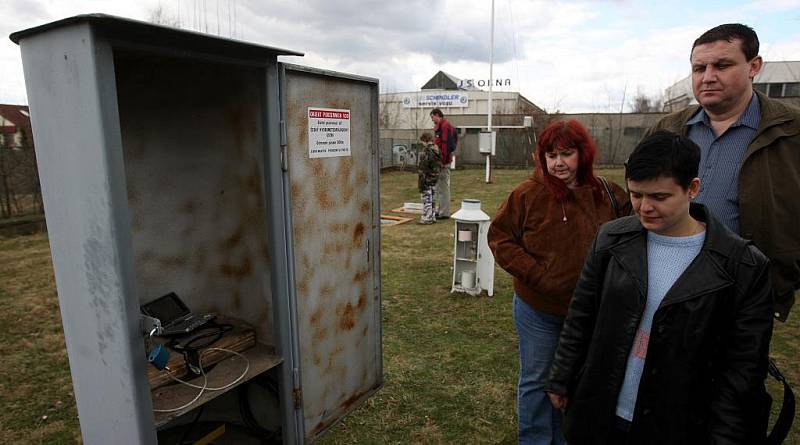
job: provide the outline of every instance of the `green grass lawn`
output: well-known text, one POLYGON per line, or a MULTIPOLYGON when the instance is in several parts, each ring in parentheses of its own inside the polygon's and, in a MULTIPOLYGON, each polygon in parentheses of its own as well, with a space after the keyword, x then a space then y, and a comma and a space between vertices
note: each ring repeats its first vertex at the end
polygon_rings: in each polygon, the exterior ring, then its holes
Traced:
MULTIPOLYGON (((515 397, 517 373, 517 342, 511 315, 511 280, 500 268, 496 273, 494 298, 479 298, 450 293, 453 239, 453 221, 443 221, 427 227, 409 223, 385 228, 382 232, 382 281, 385 385, 377 394, 343 420, 319 441, 324 444, 365 443, 516 443, 515 397)), ((22 444, 29 443, 64 444, 80 442, 80 438, 46 234, 0 239, 0 407, 0 442, 22 444)), ((455 211, 463 198, 480 198, 484 210, 491 216, 513 187, 528 174, 521 170, 497 170, 492 185, 483 183, 483 170, 458 170, 451 175, 455 211)), ((777 324, 771 353, 794 385, 800 382, 798 332, 800 313, 798 308, 787 324, 777 324)), ((381 202, 384 213, 409 201, 419 202, 415 173, 392 172, 382 174, 381 202)), ((797 418, 788 444, 800 443, 800 422, 797 418)), ((598 172, 621 184, 621 170, 603 170, 598 172)), ((771 384, 771 393, 777 398, 781 392, 771 384)))

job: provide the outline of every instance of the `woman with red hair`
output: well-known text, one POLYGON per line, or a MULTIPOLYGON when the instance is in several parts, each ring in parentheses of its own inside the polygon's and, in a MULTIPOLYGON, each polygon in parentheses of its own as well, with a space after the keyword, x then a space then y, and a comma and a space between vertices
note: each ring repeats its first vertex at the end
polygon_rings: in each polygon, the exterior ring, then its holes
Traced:
POLYGON ((564 444, 561 428, 561 413, 552 407, 544 388, 565 316, 587 252, 601 224, 630 212, 629 196, 622 188, 594 175, 593 165, 597 152, 595 143, 584 127, 575 120, 551 122, 542 132, 533 157, 536 165, 533 175, 514 189, 498 210, 488 232, 489 244, 499 265, 513 276, 513 313, 519 341, 520 371, 518 392, 519 444, 564 444))

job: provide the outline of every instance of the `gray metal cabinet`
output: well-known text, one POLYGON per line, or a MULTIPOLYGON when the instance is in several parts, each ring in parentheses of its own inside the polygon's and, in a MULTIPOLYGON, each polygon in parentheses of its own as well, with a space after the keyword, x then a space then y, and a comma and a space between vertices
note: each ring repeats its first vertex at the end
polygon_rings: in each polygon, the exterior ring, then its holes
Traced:
MULTIPOLYGON (((315 438, 382 385, 379 240, 378 89, 376 80, 278 63, 277 56, 298 53, 102 15, 76 16, 11 35, 21 47, 61 313, 83 437, 87 444, 116 442, 156 443, 157 430, 181 421, 181 413, 153 414, 161 399, 150 387, 138 306, 170 291, 176 291, 194 311, 212 311, 247 321, 255 327, 260 353, 252 352, 250 377, 267 370, 279 376, 279 405, 284 443, 299 443, 315 438)), ((211 396, 201 399, 216 412, 211 396)))

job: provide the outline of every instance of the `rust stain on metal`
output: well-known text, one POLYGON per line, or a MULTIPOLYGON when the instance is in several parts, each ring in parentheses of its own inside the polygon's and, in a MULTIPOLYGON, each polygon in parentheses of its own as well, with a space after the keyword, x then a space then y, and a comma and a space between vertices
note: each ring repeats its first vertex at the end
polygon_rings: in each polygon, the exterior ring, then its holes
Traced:
POLYGON ((329 242, 324 244, 323 249, 323 254, 327 256, 332 256, 339 257, 338 254, 342 253, 345 249, 344 243, 340 242, 329 242))
POLYGON ((342 202, 349 202, 352 198, 355 192, 355 189, 352 182, 351 177, 353 162, 353 158, 344 158, 339 161, 336 173, 336 176, 340 183, 337 191, 340 197, 342 202))
POLYGON ((320 297, 327 299, 329 299, 334 293, 334 288, 330 285, 325 285, 320 288, 320 297))
POLYGON ((219 266, 219 271, 225 276, 236 278, 242 278, 248 276, 252 271, 252 261, 249 255, 243 258, 240 264, 235 265, 228 263, 224 263, 219 266))
POLYGON ((362 169, 358 174, 356 180, 358 185, 365 186, 368 184, 368 175, 366 171, 362 169))
POLYGON ((317 327, 314 331, 313 337, 312 337, 315 342, 319 342, 327 338, 328 334, 328 330, 323 326, 324 327, 317 327))
POLYGON ((359 222, 356 226, 353 233, 353 246, 357 246, 361 245, 362 241, 365 231, 365 225, 361 222, 359 222))
POLYGON ((343 233, 347 231, 349 227, 349 224, 343 223, 335 223, 330 225, 330 231, 334 233, 343 233))
POLYGON ((234 232, 223 240, 221 244, 222 249, 227 250, 234 248, 240 244, 244 235, 245 230, 244 225, 240 223, 234 232))
POLYGON ((321 422, 311 431, 310 436, 313 437, 317 436, 319 433, 328 428, 332 425, 339 419, 335 418, 334 418, 329 420, 321 422))
POLYGON ((358 392, 353 394, 343 402, 339 406, 346 411, 354 404, 361 400, 363 397, 369 393, 369 391, 358 392))
POLYGON ((310 318, 310 324, 313 326, 318 324, 321 319, 322 315, 322 308, 319 308, 313 312, 310 318))
POLYGON ((358 302, 357 307, 359 311, 363 311, 366 306, 367 301, 366 294, 363 290, 361 294, 360 294, 358 302))
POLYGON ((337 326, 340 331, 347 331, 352 330, 355 324, 355 312, 352 304, 348 302, 347 304, 343 305, 341 304, 337 305, 336 311, 338 318, 338 324, 337 326))
POLYGON ((369 201, 363 201, 360 206, 360 210, 361 212, 366 214, 370 212, 371 206, 369 201))
POLYGON ((303 147, 307 147, 308 127, 308 119, 307 108, 303 107, 299 105, 295 102, 293 102, 293 106, 289 107, 290 110, 294 109, 297 110, 298 122, 298 136, 299 144, 303 147))
POLYGON ((327 189, 322 184, 318 183, 316 188, 317 190, 316 196, 320 207, 323 210, 328 210, 332 209, 334 205, 334 201, 329 194, 327 189))
POLYGON ((318 204, 323 211, 333 209, 334 205, 334 201, 329 192, 331 185, 331 179, 325 170, 324 166, 320 159, 313 159, 311 163, 314 181, 314 189, 318 204))
POLYGON ((353 281, 356 282, 361 282, 365 280, 366 280, 369 275, 369 270, 362 270, 358 272, 353 276, 353 281))
POLYGON ((195 213, 197 209, 197 204, 195 201, 191 200, 187 200, 180 205, 178 211, 183 214, 191 215, 195 213))
POLYGON ((308 285, 306 281, 305 280, 300 282, 297 286, 298 293, 301 295, 306 295, 308 292, 308 285))
POLYGON ((293 181, 290 186, 292 198, 293 203, 295 201, 301 202, 302 201, 301 194, 302 190, 301 188, 297 183, 293 181))

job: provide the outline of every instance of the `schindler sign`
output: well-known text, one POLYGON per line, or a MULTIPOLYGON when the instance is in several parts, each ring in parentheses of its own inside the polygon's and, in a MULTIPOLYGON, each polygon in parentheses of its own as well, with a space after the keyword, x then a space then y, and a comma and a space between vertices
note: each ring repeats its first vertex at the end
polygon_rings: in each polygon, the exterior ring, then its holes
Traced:
POLYGON ((419 93, 415 95, 405 95, 402 100, 404 108, 434 108, 457 107, 467 107, 469 102, 467 93, 449 92, 427 93, 419 93))

